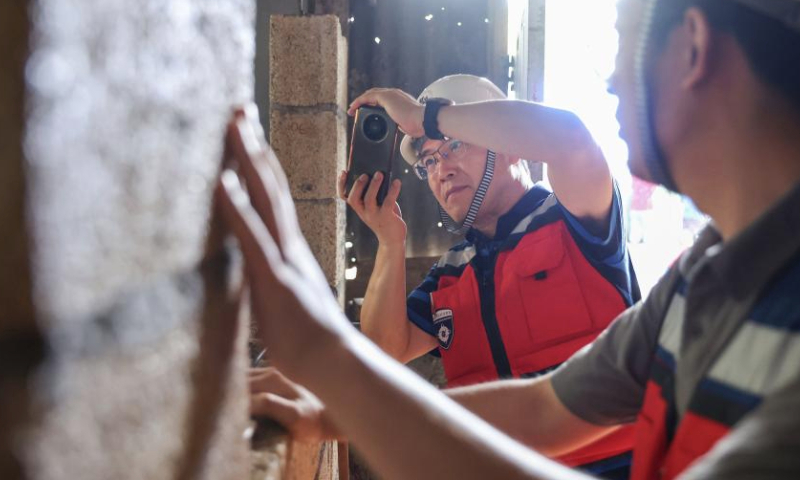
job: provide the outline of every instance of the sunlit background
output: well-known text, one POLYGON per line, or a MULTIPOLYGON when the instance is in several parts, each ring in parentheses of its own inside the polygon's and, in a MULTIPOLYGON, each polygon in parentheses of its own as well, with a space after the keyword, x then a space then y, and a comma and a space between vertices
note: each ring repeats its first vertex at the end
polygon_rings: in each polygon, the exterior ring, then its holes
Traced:
MULTIPOLYGON (((546 0, 544 103, 576 112, 587 126, 603 151, 620 189, 626 209, 629 247, 643 294, 647 293, 668 267, 683 250, 691 245, 697 233, 706 220, 686 199, 632 177, 627 166, 628 150, 626 144, 619 136, 619 126, 616 120, 617 97, 607 92, 607 82, 614 70, 618 38, 614 26, 616 19, 616 0, 546 0)), ((516 49, 519 28, 529 0, 508 0, 509 24, 509 54, 513 55, 516 49)))

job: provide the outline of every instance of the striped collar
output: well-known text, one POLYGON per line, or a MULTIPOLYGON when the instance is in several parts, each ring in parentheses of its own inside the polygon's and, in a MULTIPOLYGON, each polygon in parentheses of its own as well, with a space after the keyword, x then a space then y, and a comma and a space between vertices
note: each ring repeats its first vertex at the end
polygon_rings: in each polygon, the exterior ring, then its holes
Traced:
POLYGON ((685 278, 690 279, 701 264, 709 266, 720 284, 736 298, 744 298, 759 290, 783 267, 790 263, 793 258, 800 254, 800 183, 774 206, 741 233, 729 241, 725 243, 712 223, 702 231, 696 243, 681 260, 680 269, 685 278))
POLYGON ((494 238, 489 238, 477 230, 472 228, 466 233, 466 240, 473 244, 481 244, 493 241, 504 241, 509 237, 518 224, 534 211, 552 192, 538 184, 527 191, 519 201, 507 212, 498 218, 496 232, 494 238))

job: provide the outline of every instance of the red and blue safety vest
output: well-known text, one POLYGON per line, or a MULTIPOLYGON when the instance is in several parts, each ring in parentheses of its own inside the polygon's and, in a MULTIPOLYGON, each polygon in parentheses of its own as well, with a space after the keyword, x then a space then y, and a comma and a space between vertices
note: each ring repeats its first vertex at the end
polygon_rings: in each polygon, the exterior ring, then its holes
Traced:
MULTIPOLYGON (((498 232, 494 239, 484 239, 476 231, 462 244, 452 249, 440 259, 428 278, 431 317, 422 324, 412 316, 414 292, 409 299, 409 318, 439 339, 439 349, 449 386, 469 385, 498 379, 536 376, 554 369, 582 347, 592 342, 615 317, 639 297, 626 252, 616 188, 610 232, 606 241, 599 241, 583 229, 548 190, 536 186, 498 224, 498 232)), ((632 446, 632 429, 628 427, 558 460, 570 465, 582 465, 629 451, 632 446)), ((426 290, 425 282, 418 290, 426 290)))

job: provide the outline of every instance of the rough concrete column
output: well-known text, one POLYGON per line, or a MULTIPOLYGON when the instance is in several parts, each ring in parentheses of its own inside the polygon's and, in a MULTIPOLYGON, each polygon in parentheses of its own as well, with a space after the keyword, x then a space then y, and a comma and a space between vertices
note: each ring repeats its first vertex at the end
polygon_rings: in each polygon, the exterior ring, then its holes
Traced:
MULTIPOLYGON (((338 16, 328 15, 298 17, 273 15, 270 22, 270 142, 286 171, 302 229, 332 288, 336 289, 340 302, 344 301, 344 259, 345 205, 336 195, 336 180, 339 172, 345 168, 346 144, 346 41, 342 35, 338 16)), ((287 468, 289 478, 303 478, 302 471, 323 472, 323 478, 335 478, 337 464, 335 460, 336 443, 317 447, 294 445, 289 449, 287 468)))
POLYGON ((218 226, 212 219, 212 193, 221 162, 225 126, 234 106, 251 100, 253 87, 254 11, 252 0, 158 0, 85 2, 81 0, 19 0, 0 5, 0 60, 4 74, 0 83, 0 157, 0 302, 0 421, 13 412, 28 413, 0 426, 0 478, 45 479, 240 479, 246 477, 248 445, 243 433, 248 425, 246 380, 246 330, 238 319, 237 277, 241 264, 234 251, 221 244, 218 226), (8 357, 9 347, 41 335, 47 342, 40 362, 19 355, 8 357))

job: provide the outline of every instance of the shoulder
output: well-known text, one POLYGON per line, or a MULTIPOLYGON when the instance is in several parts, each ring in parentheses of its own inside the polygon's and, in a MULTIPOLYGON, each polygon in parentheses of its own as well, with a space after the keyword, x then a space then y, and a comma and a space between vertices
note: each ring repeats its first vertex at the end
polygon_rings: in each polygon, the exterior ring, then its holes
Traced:
POLYGON ((529 203, 527 213, 517 224, 511 235, 522 235, 534 232, 545 226, 563 219, 563 215, 557 198, 554 193, 542 185, 538 183, 533 187, 531 196, 537 200, 529 203))

